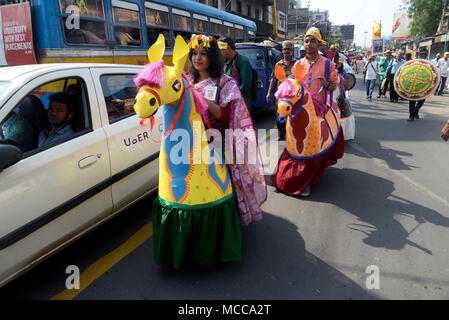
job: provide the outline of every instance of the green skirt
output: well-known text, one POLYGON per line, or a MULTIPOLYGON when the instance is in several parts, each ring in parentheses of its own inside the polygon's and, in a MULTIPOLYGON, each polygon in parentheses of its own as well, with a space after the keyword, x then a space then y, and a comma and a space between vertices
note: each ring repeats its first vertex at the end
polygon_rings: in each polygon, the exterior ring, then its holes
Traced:
POLYGON ((171 263, 175 269, 180 269, 185 261, 208 266, 212 265, 217 261, 224 262, 237 261, 241 260, 242 244, 241 228, 235 195, 231 195, 210 205, 204 206, 188 206, 171 203, 157 197, 153 204, 153 228, 154 258, 156 263, 161 264, 171 263))

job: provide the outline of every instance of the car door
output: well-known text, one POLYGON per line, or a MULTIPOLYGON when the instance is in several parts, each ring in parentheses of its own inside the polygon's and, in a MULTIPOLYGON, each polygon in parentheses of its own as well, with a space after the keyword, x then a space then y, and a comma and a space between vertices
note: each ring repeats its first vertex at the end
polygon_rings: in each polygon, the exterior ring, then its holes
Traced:
POLYGON ((18 90, 1 109, 3 118, 6 110, 11 113, 26 95, 39 96, 45 107, 45 98, 51 90, 59 90, 59 82, 68 83, 64 79, 79 79, 83 87, 84 129, 62 142, 57 142, 52 145, 39 147, 24 154, 22 160, 0 172, 0 284, 8 278, 21 272, 65 243, 77 237, 110 214, 112 208, 110 172, 110 165, 106 135, 101 125, 97 99, 91 75, 87 68, 51 72, 35 78, 18 90))
POLYGON ((91 68, 99 103, 102 124, 107 135, 111 161, 112 191, 112 197, 114 206, 113 211, 121 210, 138 199, 155 190, 158 185, 158 160, 160 145, 155 140, 160 139, 162 130, 161 124, 162 120, 159 114, 155 115, 156 122, 153 132, 150 132, 150 126, 144 127, 140 125, 140 120, 135 113, 133 107, 137 88, 133 80, 136 74, 140 71, 141 67, 131 68, 91 68))

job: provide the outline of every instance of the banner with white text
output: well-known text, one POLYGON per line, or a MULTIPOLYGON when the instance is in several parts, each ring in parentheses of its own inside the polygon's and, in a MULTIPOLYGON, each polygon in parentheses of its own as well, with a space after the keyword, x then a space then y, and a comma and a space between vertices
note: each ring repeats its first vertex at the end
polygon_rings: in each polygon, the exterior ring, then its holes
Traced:
POLYGON ((6 65, 11 66, 15 65, 32 64, 36 64, 33 42, 31 18, 31 11, 29 2, 10 5, 0 7, 0 65, 4 66, 6 65))

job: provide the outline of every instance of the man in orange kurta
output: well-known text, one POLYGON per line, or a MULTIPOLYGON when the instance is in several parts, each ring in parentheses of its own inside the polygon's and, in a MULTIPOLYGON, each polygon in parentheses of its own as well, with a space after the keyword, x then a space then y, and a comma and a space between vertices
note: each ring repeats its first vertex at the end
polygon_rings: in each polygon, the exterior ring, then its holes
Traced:
MULTIPOLYGON (((333 146, 325 153, 309 159, 300 159, 292 157, 285 149, 279 160, 277 171, 271 177, 274 187, 286 194, 291 195, 310 196, 310 185, 318 183, 327 167, 336 163, 338 159, 342 157, 344 152, 344 142, 343 131, 341 130, 333 146)), ((313 27, 307 31, 304 40, 304 44, 306 51, 306 57, 297 62, 293 67, 293 74, 295 68, 298 64, 302 64, 305 68, 306 72, 303 80, 307 87, 311 95, 315 95, 315 103, 325 104, 325 91, 329 97, 326 102, 330 105, 330 97, 329 93, 335 90, 338 82, 338 75, 334 63, 330 61, 329 68, 329 77, 326 81, 326 63, 327 59, 318 53, 319 48, 323 40, 319 30, 313 27)))

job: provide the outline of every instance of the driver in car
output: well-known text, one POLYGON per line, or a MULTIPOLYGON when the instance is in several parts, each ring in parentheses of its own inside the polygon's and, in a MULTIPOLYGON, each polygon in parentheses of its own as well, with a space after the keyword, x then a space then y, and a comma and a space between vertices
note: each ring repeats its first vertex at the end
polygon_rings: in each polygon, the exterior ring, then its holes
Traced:
POLYGON ((48 111, 48 119, 51 126, 48 128, 40 132, 38 139, 38 147, 44 146, 59 140, 61 140, 74 134, 74 131, 71 126, 70 123, 74 116, 74 108, 71 97, 65 93, 56 93, 49 96, 50 103, 48 111))

